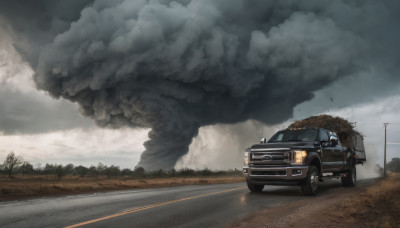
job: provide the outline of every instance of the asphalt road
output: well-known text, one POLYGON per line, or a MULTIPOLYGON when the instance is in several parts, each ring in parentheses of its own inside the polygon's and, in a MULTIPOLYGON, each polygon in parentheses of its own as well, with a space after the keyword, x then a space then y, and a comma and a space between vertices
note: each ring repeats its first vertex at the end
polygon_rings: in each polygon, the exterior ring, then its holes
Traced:
MULTIPOLYGON (((87 227, 223 227, 255 211, 280 205, 305 198, 298 187, 266 186, 262 193, 250 193, 244 183, 236 183, 232 184, 198 185, 150 189, 118 191, 114 192, 43 198, 18 201, 10 201, 0 202, 0 227, 87 227)), ((338 180, 321 183, 319 195, 327 193, 333 189, 343 188, 338 180)), ((363 181, 360 185, 369 185, 372 181, 363 181)), ((309 198, 318 201, 318 196, 309 198)))

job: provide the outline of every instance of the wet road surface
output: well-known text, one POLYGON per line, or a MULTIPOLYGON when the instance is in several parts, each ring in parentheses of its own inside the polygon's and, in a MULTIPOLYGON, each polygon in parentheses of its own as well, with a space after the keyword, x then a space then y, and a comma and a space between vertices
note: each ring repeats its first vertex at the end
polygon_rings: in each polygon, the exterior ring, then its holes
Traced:
MULTIPOLYGON (((0 227, 128 227, 222 227, 235 221, 240 218, 258 210, 279 206, 291 202, 308 198, 302 195, 299 187, 275 186, 266 186, 262 193, 249 193, 245 183, 234 183, 232 184, 196 185, 150 189, 130 190, 56 197, 47 197, 35 199, 16 201, 6 201, 0 202, 0 227)), ((319 195, 323 195, 335 189, 342 188, 340 181, 329 181, 321 184, 319 195)), ((359 185, 369 185, 375 181, 360 181, 359 185)), ((318 200, 317 196, 309 199, 318 200)))

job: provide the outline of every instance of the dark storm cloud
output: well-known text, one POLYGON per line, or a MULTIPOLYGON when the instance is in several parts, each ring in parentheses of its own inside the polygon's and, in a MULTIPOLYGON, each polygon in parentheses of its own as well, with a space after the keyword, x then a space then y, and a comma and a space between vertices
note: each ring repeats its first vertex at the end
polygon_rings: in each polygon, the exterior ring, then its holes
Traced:
POLYGON ((76 106, 68 102, 60 100, 56 103, 50 102, 42 97, 35 94, 28 94, 17 91, 13 91, 3 84, 0 84, 0 132, 3 134, 32 134, 41 133, 58 130, 62 130, 92 125, 79 114, 78 115, 76 106))
POLYGON ((25 1, 4 1, 0 9, 13 27, 17 40, 15 46, 25 57, 35 71, 35 81, 39 88, 48 92, 55 97, 62 97, 78 103, 84 115, 93 119, 101 126, 117 127, 126 126, 152 128, 139 165, 149 169, 171 169, 180 157, 186 153, 193 137, 197 135, 199 127, 219 123, 233 123, 252 118, 267 123, 275 123, 291 118, 294 106, 312 98, 314 92, 339 79, 369 70, 371 66, 397 71, 398 53, 393 48, 399 35, 397 23, 399 4, 395 1, 342 1, 314 0, 302 1, 210 0, 150 1, 98 0, 94 1, 27 1, 31 5, 18 4, 25 1))

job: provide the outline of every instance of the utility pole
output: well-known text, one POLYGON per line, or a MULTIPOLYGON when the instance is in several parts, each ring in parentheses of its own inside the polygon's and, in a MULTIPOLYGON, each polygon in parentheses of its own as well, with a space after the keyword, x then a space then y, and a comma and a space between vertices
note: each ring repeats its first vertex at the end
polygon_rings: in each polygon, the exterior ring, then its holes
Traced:
POLYGON ((386 172, 386 155, 387 139, 387 127, 389 123, 384 123, 385 131, 385 135, 384 150, 384 175, 385 179, 387 175, 386 172))

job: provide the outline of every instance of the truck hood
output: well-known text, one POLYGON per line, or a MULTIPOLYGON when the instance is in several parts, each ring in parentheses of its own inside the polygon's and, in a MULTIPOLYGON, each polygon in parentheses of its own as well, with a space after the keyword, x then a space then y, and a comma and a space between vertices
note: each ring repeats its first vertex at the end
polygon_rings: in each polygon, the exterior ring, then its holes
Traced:
POLYGON ((251 149, 255 149, 272 148, 280 148, 299 149, 306 149, 315 148, 316 145, 317 147, 319 143, 316 141, 314 142, 292 142, 278 143, 274 143, 256 144, 252 146, 251 145, 251 149))

